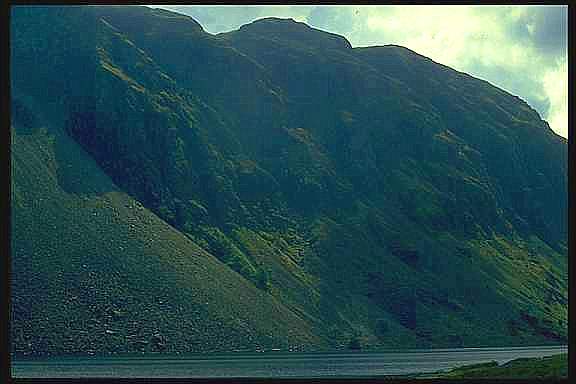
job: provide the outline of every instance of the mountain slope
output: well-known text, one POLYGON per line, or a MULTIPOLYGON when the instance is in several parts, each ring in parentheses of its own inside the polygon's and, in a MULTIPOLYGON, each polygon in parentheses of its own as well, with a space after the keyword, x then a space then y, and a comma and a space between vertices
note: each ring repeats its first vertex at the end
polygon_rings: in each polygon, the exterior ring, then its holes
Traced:
POLYGON ((567 146, 526 103, 486 83, 439 65, 401 47, 352 48, 345 39, 286 19, 262 19, 227 34, 209 35, 190 17, 142 7, 14 7, 12 14, 12 180, 13 350, 22 353, 85 352, 88 344, 94 352, 150 350, 190 351, 264 347, 337 348, 359 339, 363 346, 450 346, 515 345, 565 342, 567 318, 567 146), (75 334, 65 330, 61 316, 80 319, 75 334), (49 58, 46 65, 36 66, 38 56, 49 58))
MULTIPOLYGON (((12 305, 13 349, 20 354, 153 351, 200 351, 283 347, 314 344, 323 345, 307 323, 275 299, 256 288, 116 187, 81 148, 55 127, 48 133, 41 129, 33 134, 13 134, 12 185, 12 305), (71 182, 77 190, 69 193, 71 182)), ((51 124, 42 118, 43 124, 51 124)))

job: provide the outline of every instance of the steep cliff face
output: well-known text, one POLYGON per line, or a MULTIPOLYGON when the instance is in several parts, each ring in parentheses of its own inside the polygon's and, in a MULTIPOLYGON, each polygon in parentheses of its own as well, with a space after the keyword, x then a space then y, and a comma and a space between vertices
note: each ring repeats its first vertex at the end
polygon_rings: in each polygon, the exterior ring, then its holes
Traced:
POLYGON ((487 83, 438 64, 407 49, 395 46, 352 48, 345 39, 290 20, 262 19, 225 34, 212 36, 188 16, 142 7, 13 7, 11 23, 13 350, 20 353, 59 353, 88 351, 119 352, 142 350, 190 351, 283 346, 310 349, 343 347, 356 338, 365 346, 449 346, 512 345, 565 342, 567 328, 567 146, 525 102, 487 83), (75 331, 65 331, 65 323, 53 316, 82 320, 75 331), (179 327, 184 318, 195 323, 186 329, 179 327))

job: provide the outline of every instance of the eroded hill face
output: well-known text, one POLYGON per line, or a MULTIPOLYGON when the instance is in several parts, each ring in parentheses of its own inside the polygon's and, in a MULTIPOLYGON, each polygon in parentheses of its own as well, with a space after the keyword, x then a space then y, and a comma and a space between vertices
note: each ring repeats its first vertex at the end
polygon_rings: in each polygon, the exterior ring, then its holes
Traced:
POLYGON ((566 342, 567 327, 567 144, 524 102, 480 80, 439 65, 402 47, 352 48, 344 38, 284 19, 263 19, 226 34, 209 35, 190 17, 142 7, 14 7, 12 13, 12 180, 13 350, 20 353, 65 352, 194 351, 291 347, 304 349, 345 347, 356 338, 364 346, 458 346, 513 345, 566 342), (77 321, 74 332, 55 316, 77 321))

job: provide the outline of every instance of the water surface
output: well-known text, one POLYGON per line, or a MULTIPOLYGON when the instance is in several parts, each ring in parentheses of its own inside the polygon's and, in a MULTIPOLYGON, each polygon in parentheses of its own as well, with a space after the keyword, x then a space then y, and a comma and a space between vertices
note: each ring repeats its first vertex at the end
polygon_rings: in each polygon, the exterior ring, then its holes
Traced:
POLYGON ((103 377, 134 378, 171 378, 268 377, 347 377, 400 375, 445 370, 459 366, 484 362, 496 361, 500 364, 516 358, 542 357, 567 352, 567 346, 475 348, 417 350, 393 350, 382 352, 355 352, 311 353, 285 352, 239 353, 195 355, 165 355, 118 357, 77 357, 55 358, 43 360, 12 360, 12 376, 16 378, 70 378, 103 377))

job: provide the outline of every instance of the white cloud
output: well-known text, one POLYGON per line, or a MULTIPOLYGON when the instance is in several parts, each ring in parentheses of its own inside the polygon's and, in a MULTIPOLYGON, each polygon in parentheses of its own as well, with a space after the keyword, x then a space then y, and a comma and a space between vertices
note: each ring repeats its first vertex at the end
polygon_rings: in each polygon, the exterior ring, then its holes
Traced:
POLYGON ((568 111, 568 73, 567 60, 560 60, 556 68, 546 72, 543 77, 543 82, 545 95, 550 102, 550 108, 548 114, 546 117, 551 127, 561 136, 568 137, 568 123, 567 119, 568 111))

